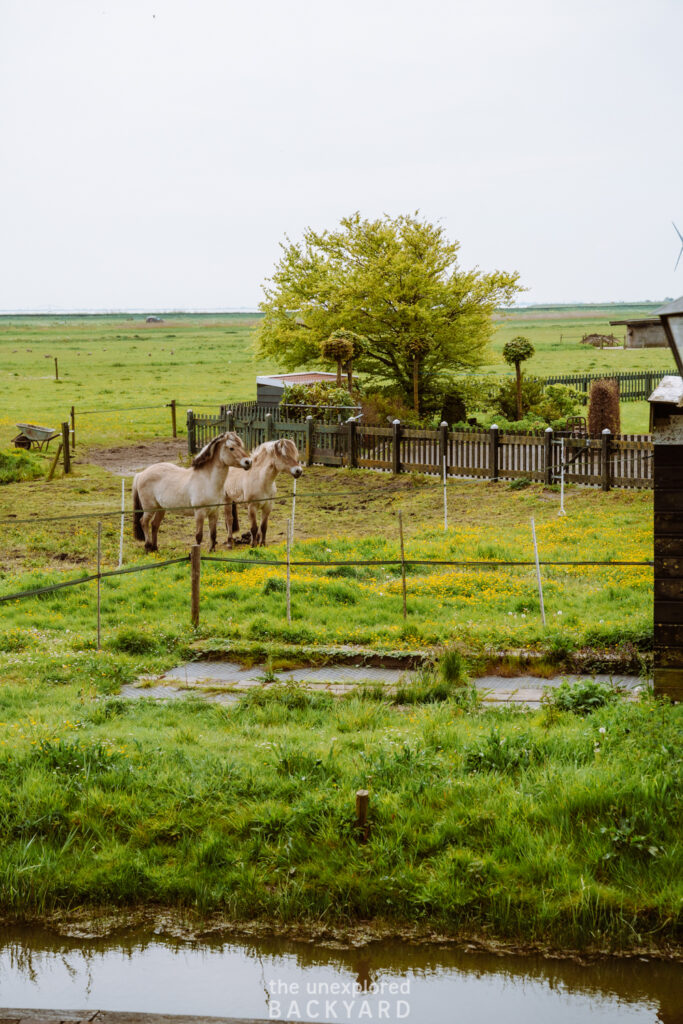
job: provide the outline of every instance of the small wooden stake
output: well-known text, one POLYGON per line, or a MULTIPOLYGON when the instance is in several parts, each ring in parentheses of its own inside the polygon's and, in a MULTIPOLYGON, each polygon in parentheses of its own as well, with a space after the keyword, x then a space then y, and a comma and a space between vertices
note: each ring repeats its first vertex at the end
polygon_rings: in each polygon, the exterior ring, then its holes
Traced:
POLYGON ((364 789, 356 791, 356 827, 362 831, 361 841, 364 842, 367 840, 369 828, 368 818, 369 798, 369 791, 364 789))
POLYGON ((62 449, 62 442, 59 443, 57 450, 52 462, 47 479, 48 481, 52 480, 57 464, 61 455, 62 449))
POLYGON ((398 513, 400 541, 401 561, 402 591, 403 599, 403 615, 404 621, 407 617, 406 577, 405 568, 404 542, 403 531, 402 513, 400 510, 398 513))
POLYGON ((291 590, 290 567, 291 528, 291 519, 287 518, 286 537, 287 546, 286 549, 286 597, 287 623, 291 625, 291 590))
POLYGON ((97 649, 101 650, 101 549, 102 523, 98 521, 97 544, 97 649))
POLYGON ((201 546, 196 544, 192 546, 190 554, 191 570, 191 620, 193 627, 197 627, 199 623, 200 597, 201 557, 201 546))
POLYGON ((57 357, 54 358, 55 370, 55 380, 57 381, 59 380, 58 365, 58 361, 57 357))
POLYGON ((70 412, 71 422, 71 446, 73 451, 75 451, 75 408, 72 404, 70 412))
POLYGON ((172 429, 172 433, 173 439, 177 437, 176 411, 176 400, 172 400, 169 404, 171 409, 172 429))

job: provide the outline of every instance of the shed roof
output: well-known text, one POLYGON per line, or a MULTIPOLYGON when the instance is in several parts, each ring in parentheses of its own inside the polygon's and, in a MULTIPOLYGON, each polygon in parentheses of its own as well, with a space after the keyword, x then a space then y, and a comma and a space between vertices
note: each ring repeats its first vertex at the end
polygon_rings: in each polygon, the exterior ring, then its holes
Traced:
POLYGON ((259 376, 256 379, 257 384, 269 385, 278 388, 283 388, 287 384, 312 384, 322 382, 336 381, 336 374, 322 371, 312 371, 308 372, 287 373, 259 376))

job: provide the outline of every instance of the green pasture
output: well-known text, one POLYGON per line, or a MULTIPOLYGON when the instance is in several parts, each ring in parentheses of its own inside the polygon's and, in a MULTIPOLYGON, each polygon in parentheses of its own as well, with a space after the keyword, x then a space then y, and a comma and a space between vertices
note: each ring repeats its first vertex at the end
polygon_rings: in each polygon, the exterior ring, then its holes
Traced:
MULTIPOLYGON (((647 652, 652 636, 652 572, 650 566, 544 567, 547 628, 542 627, 533 567, 408 566, 408 616, 404 622, 399 566, 295 566, 292 571, 292 624, 286 622, 283 567, 264 564, 269 559, 284 560, 285 518, 291 514, 290 482, 284 482, 271 519, 271 547, 254 551, 242 545, 228 552, 224 522, 220 519, 218 557, 247 559, 249 563, 204 563, 200 636, 248 641, 325 644, 354 643, 373 648, 424 648, 455 641, 467 649, 535 647, 561 654, 586 645, 619 651, 625 643, 647 652)), ((530 519, 535 517, 541 560, 644 561, 652 557, 652 492, 570 488, 566 492, 567 518, 558 517, 559 494, 538 484, 519 489, 503 483, 452 481, 448 484, 449 530, 443 531, 442 490, 437 479, 413 474, 397 477, 365 471, 315 467, 299 479, 293 560, 331 562, 399 559, 398 510, 403 511, 407 559, 493 562, 533 559, 530 519)), ((4 567, 0 575, 0 595, 93 573, 96 563, 97 521, 103 523, 103 569, 117 567, 120 523, 120 479, 95 466, 76 464, 73 476, 11 484, 0 488, 4 567)), ((102 623, 106 645, 115 641, 119 629, 135 628, 182 644, 189 638, 189 570, 185 564, 102 581, 102 623)), ((64 649, 69 653, 92 645, 95 625, 95 584, 91 583, 42 597, 0 605, 0 615, 10 651, 21 641, 28 650, 64 649)), ((193 519, 168 515, 160 531, 160 555, 149 557, 132 537, 130 516, 124 527, 124 566, 153 564, 157 560, 186 556, 195 536, 193 519)))
POLYGON ((295 685, 256 691, 230 707, 195 701, 127 701, 111 695, 128 666, 150 667, 150 655, 91 654, 76 665, 42 663, 19 671, 0 689, 0 913, 5 919, 36 920, 77 909, 98 913, 150 906, 221 915, 224 921, 259 921, 268 926, 380 924, 455 935, 608 951, 674 947, 680 936, 681 845, 676 836, 680 812, 680 710, 643 698, 636 704, 611 704, 583 717, 549 707, 535 714, 480 709, 468 689, 442 685, 426 703, 412 700, 409 682, 399 702, 372 692, 341 699, 306 692, 295 685), (355 827, 354 793, 361 787, 370 791, 369 834, 364 843, 355 827))
MULTIPOLYGON (((201 412, 216 411, 221 402, 254 399, 256 375, 280 368, 256 355, 253 345, 257 314, 166 314, 162 324, 146 324, 143 316, 0 316, 0 375, 4 399, 0 413, 0 445, 12 439, 16 422, 32 422, 53 427, 66 420, 72 404, 77 413, 77 440, 85 444, 120 444, 133 439, 170 435, 170 411, 163 406, 174 398, 179 403, 178 427, 183 433, 186 408, 201 412), (55 380, 54 357, 59 363, 59 381, 55 380)), ((516 334, 526 334, 536 346, 536 354, 524 368, 538 375, 578 372, 619 371, 671 367, 668 349, 598 351, 579 342, 583 333, 610 332, 609 320, 649 314, 655 306, 638 306, 541 308, 502 314, 497 322, 489 363, 480 371, 498 374, 510 372, 501 355, 503 344, 516 334)), ((623 432, 646 432, 649 426, 646 402, 622 405, 623 432)))

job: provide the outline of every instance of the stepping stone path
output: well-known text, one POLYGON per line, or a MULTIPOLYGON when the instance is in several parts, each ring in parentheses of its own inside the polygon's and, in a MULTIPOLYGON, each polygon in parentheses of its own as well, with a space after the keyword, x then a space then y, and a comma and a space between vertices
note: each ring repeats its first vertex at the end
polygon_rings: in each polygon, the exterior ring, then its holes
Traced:
MULTIPOLYGON (((338 696, 346 695, 360 685, 384 685, 392 693, 398 683, 410 674, 403 670, 342 664, 277 671, 275 679, 266 679, 264 665, 245 668, 237 663, 224 661, 194 661, 179 666, 157 677, 143 677, 135 684, 123 685, 121 695, 130 698, 176 699, 194 695, 210 701, 225 703, 235 702, 243 694, 251 689, 295 682, 309 690, 326 692, 338 696)), ((493 705, 514 704, 535 708, 539 707, 545 688, 558 686, 563 680, 575 682, 588 677, 575 675, 566 675, 548 679, 531 676, 506 677, 485 676, 473 681, 485 702, 493 705)), ((648 684, 636 676, 598 674, 589 678, 619 686, 631 698, 648 684)))

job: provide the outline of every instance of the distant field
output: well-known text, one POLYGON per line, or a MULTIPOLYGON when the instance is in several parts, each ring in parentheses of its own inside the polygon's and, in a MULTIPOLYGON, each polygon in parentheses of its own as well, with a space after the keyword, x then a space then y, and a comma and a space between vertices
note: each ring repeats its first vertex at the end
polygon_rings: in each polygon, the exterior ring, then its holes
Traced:
MULTIPOLYGON (((0 417, 0 446, 4 446, 16 432, 15 423, 23 421, 55 426, 67 418, 71 404, 76 408, 79 441, 102 444, 170 433, 170 414, 163 406, 173 398, 179 403, 179 430, 184 431, 185 408, 216 409, 221 402, 254 398, 256 374, 279 369, 274 363, 256 357, 253 344, 257 314, 167 314, 162 324, 146 324, 142 316, 0 316, 0 379, 4 387, 0 417), (54 357, 59 359, 59 383, 54 380, 54 357), (153 409, 125 410, 125 406, 157 406, 153 409)), ((597 331, 609 333, 609 320, 649 315, 657 304, 633 306, 585 307, 536 307, 502 315, 497 322, 490 363, 481 372, 509 373, 500 353, 505 342, 517 334, 527 334, 537 349, 528 366, 529 371, 541 375, 556 373, 667 368, 673 364, 667 349, 601 351, 580 344, 581 335, 597 331)), ((624 405, 622 429, 626 432, 647 431, 647 403, 624 405)), ((623 337, 623 328, 614 332, 623 337)))

